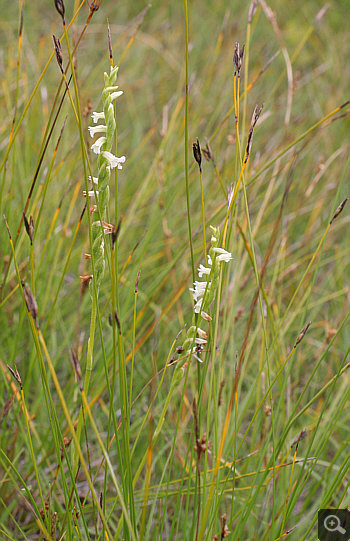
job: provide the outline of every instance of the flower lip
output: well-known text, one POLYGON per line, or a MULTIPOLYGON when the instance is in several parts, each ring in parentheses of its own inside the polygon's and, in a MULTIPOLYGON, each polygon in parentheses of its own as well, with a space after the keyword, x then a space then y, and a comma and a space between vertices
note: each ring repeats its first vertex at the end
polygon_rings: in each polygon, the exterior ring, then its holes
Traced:
POLYGON ((209 275, 211 271, 211 268, 207 267, 203 266, 205 265, 200 264, 197 270, 198 270, 198 274, 200 278, 204 275, 209 275))
POLYGON ((232 260, 232 254, 224 249, 215 247, 213 250, 215 253, 220 254, 217 256, 217 260, 220 262, 224 261, 225 262, 230 262, 228 261, 232 260))
POLYGON ((99 124, 101 125, 93 126, 89 126, 88 128, 90 136, 93 137, 97 134, 95 133, 106 133, 107 129, 107 126, 105 125, 99 124))
MULTIPOLYGON (((203 300, 201 297, 196 303, 194 307, 194 311, 195 313, 199 313, 201 312, 202 302, 203 304, 203 300)), ((194 300, 196 300, 195 298, 194 300)))
POLYGON ((93 112, 91 116, 92 119, 94 123, 96 123, 100 120, 105 120, 105 117, 104 112, 93 112))
POLYGON ((207 333, 199 327, 197 329, 197 333, 200 338, 207 339, 208 337, 207 333))
POLYGON ((118 169, 122 169, 122 164, 124 164, 126 160, 125 156, 118 157, 108 151, 103 151, 103 155, 107 160, 111 169, 114 169, 116 166, 118 169))
POLYGON ((91 147, 91 148, 95 154, 100 154, 102 145, 106 142, 106 137, 102 136, 103 137, 98 138, 95 142, 91 147))
POLYGON ((201 317, 207 321, 207 322, 211 322, 212 321, 212 317, 210 315, 203 311, 201 311, 201 317))
POLYGON ((99 194, 99 191, 98 190, 94 191, 96 190, 89 190, 87 193, 84 189, 83 194, 83 195, 85 198, 88 193, 88 197, 94 197, 94 196, 99 194))
POLYGON ((112 101, 114 100, 123 94, 123 91, 115 91, 117 92, 112 92, 110 95, 110 97, 112 101))
POLYGON ((211 282, 202 281, 195 281, 194 284, 194 288, 189 288, 189 289, 192 293, 193 298, 196 302, 199 298, 202 298, 206 290, 209 290, 211 286, 211 282))
POLYGON ((98 177, 94 177, 88 176, 88 179, 91 184, 93 182, 96 186, 98 183, 98 177))

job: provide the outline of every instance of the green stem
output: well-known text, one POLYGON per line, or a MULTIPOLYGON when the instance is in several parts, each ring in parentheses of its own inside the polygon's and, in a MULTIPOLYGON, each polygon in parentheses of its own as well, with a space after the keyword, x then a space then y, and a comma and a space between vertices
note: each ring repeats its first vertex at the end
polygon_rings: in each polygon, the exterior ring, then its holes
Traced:
POLYGON ((189 39, 188 30, 188 11, 187 0, 184 0, 185 33, 185 131, 184 136, 185 150, 184 154, 185 162, 185 171, 186 193, 187 211, 187 215, 189 238, 191 257, 192 270, 192 274, 193 282, 195 281, 195 274, 194 257, 192 239, 191 221, 190 212, 189 185, 188 162, 188 121, 189 113, 188 115, 189 99, 189 72, 188 49, 188 43, 189 39))

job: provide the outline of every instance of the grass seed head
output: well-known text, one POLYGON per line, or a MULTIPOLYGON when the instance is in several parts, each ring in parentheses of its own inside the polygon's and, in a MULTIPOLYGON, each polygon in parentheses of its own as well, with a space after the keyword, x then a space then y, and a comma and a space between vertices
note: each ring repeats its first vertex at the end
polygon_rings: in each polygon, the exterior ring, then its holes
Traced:
POLYGON ((59 39, 54 36, 56 35, 53 35, 54 49, 56 54, 56 58, 61 71, 63 74, 63 59, 61 45, 59 39))
POLYGON ((311 324, 311 321, 307 323, 301 331, 296 341, 295 346, 295 347, 301 342, 305 335, 307 331, 311 324))
POLYGON ((55 0, 55 5, 56 9, 60 15, 61 16, 63 25, 65 25, 65 9, 64 5, 63 0, 55 0))
POLYGON ((233 60, 234 64, 234 72, 239 78, 240 76, 240 72, 241 70, 244 53, 244 45, 240 48, 239 44, 237 41, 235 44, 233 60))
POLYGON ((195 142, 193 144, 193 154, 196 161, 198 165, 200 170, 201 170, 201 163, 202 161, 201 150, 198 138, 197 138, 195 142))
POLYGON ((8 365, 7 366, 8 368, 14 378, 20 386, 21 390, 22 388, 22 381, 19 373, 16 366, 15 365, 15 369, 14 369, 8 365))
POLYGON ((31 246, 33 242, 34 228, 34 221, 32 215, 30 216, 29 223, 25 213, 23 213, 23 215, 26 231, 30 240, 30 241, 31 246))
POLYGON ((37 328, 39 328, 38 321, 37 322, 38 308, 37 303, 35 298, 29 287, 27 286, 23 280, 22 280, 21 284, 26 304, 28 311, 31 315, 35 323, 37 328))
POLYGON ((330 222, 331 225, 336 218, 337 218, 344 208, 348 200, 348 197, 346 197, 341 203, 336 210, 330 222))

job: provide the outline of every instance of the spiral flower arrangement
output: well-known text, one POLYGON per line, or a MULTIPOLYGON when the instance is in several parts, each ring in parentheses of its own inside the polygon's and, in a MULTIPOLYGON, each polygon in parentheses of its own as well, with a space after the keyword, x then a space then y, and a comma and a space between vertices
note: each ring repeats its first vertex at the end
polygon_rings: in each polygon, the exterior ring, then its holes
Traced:
POLYGON ((181 379, 184 372, 183 368, 186 362, 188 356, 196 359, 197 361, 202 362, 200 355, 205 344, 207 344, 208 338, 207 332, 200 327, 198 317, 209 323, 213 319, 210 315, 211 305, 215 299, 219 285, 220 269, 223 262, 228 263, 232 258, 232 254, 219 246, 220 229, 210 225, 212 232, 211 243, 211 247, 207 256, 208 266, 201 264, 198 268, 198 275, 201 281, 195 281, 192 288, 190 288, 194 303, 194 312, 191 326, 188 330, 183 345, 177 348, 177 353, 184 354, 182 358, 178 360, 173 380, 173 386, 177 385, 181 379))
MULTIPOLYGON (((93 183, 93 190, 88 192, 88 196, 95 196, 97 205, 92 207, 93 212, 92 235, 92 256, 94 260, 94 274, 92 280, 94 280, 98 292, 104 273, 105 264, 104 253, 104 234, 109 232, 113 229, 104 221, 109 200, 109 185, 111 170, 115 168, 121 169, 126 160, 125 156, 117 157, 111 152, 116 125, 113 103, 114 100, 124 93, 115 85, 119 67, 111 67, 110 74, 104 73, 104 87, 102 94, 103 112, 93 112, 92 119, 96 126, 92 126, 88 127, 91 137, 95 137, 96 134, 101 134, 91 147, 94 153, 98 154, 98 176, 91 179, 93 183), (104 124, 97 124, 100 120, 104 121, 104 124)), ((90 282, 90 291, 92 295, 92 282, 90 282)))

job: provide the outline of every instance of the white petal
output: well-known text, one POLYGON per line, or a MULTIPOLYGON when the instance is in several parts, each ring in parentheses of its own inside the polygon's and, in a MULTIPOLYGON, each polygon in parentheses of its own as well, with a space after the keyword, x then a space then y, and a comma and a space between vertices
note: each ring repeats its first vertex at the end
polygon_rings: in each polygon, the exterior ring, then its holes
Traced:
POLYGON ((200 313, 203 300, 204 299, 199 299, 196 303, 194 307, 194 312, 196 313, 200 313))
POLYGON ((112 152, 105 151, 104 150, 103 155, 108 161, 110 166, 113 170, 116 166, 118 169, 122 169, 122 164, 126 162, 126 157, 124 156, 118 157, 111 153, 112 152))
POLYGON ((103 145, 106 140, 106 137, 102 136, 103 137, 98 138, 95 142, 91 147, 91 148, 95 154, 100 154, 101 150, 101 146, 103 145))
POLYGON ((232 254, 222 248, 213 248, 214 252, 220 255, 216 258, 219 262, 223 261, 228 262, 232 259, 232 254))
POLYGON ((117 98, 123 94, 123 91, 115 91, 117 92, 112 92, 110 95, 112 101, 117 98))
POLYGON ((222 254, 217 257, 217 260, 220 262, 224 261, 225 262, 230 262, 228 261, 232 260, 232 254, 230 253, 226 253, 228 254, 222 254))
POLYGON ((94 123, 96 123, 100 120, 102 119, 105 120, 104 112, 93 112, 91 116, 94 123))
MULTIPOLYGON (((95 192, 97 196, 99 192, 98 191, 97 189, 96 192, 93 190, 89 190, 88 192, 88 196, 90 197, 94 197, 95 196, 95 192)), ((84 189, 83 193, 83 196, 86 197, 86 191, 84 189)))
POLYGON ((200 344, 202 345, 207 343, 207 340, 206 340, 202 338, 197 338, 199 337, 195 338, 195 342, 196 344, 200 344))
POLYGON ((107 129, 107 126, 103 125, 98 125, 96 126, 89 126, 88 128, 90 136, 93 137, 97 134, 95 133, 106 133, 107 129))
POLYGON ((202 363, 203 362, 201 358, 195 353, 196 349, 197 348, 192 348, 192 351, 190 348, 186 353, 191 355, 193 357, 198 361, 202 363))
POLYGON ((203 266, 205 265, 200 264, 200 266, 198 268, 198 273, 199 277, 202 277, 204 275, 209 275, 211 271, 211 268, 207 267, 203 266))
POLYGON ((197 332, 198 336, 204 339, 207 339, 207 333, 205 331, 198 327, 197 330, 197 332))

